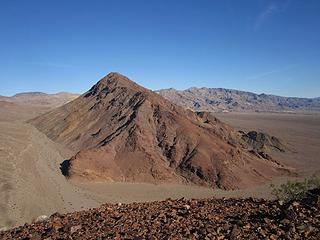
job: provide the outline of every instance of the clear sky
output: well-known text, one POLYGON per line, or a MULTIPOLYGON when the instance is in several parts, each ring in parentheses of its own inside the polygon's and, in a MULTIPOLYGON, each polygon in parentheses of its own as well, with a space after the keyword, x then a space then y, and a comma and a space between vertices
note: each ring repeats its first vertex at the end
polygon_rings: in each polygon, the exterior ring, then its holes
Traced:
POLYGON ((320 96, 320 0, 314 0, 188 0, 85 0, 47 0, 0 0, 0 95, 9 95, 26 91, 42 91, 50 93, 62 91, 83 93, 102 77, 111 71, 120 72, 144 86, 153 90, 172 87, 179 89, 185 89, 192 86, 221 87, 290 96, 311 97, 320 96))

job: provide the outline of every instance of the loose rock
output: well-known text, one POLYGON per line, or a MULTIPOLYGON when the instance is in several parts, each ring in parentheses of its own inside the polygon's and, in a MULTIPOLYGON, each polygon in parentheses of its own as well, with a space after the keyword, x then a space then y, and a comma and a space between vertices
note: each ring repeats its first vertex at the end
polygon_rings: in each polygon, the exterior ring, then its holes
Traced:
POLYGON ((185 199, 158 201, 150 203, 142 203, 122 204, 120 209, 119 204, 105 204, 98 208, 65 214, 54 214, 45 221, 41 221, 0 232, 0 239, 46 239, 50 240, 61 239, 274 239, 320 239, 320 211, 317 200, 300 201, 279 205, 278 201, 268 201, 260 199, 212 199, 190 200, 185 199))

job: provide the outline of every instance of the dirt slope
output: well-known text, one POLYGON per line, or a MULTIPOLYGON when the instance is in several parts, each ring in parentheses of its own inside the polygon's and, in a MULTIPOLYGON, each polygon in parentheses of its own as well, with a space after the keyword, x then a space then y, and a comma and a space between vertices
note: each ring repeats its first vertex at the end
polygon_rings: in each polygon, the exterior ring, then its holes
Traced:
POLYGON ((94 181, 114 181, 164 183, 194 183, 229 189, 234 188, 245 187, 264 182, 275 176, 280 176, 285 170, 280 164, 251 152, 241 142, 242 135, 217 119, 206 113, 197 113, 178 107, 159 95, 136 84, 127 78, 117 73, 111 73, 102 79, 88 91, 73 101, 31 121, 36 127, 54 141, 64 144, 78 153, 63 165, 66 176, 76 179, 86 179, 94 181))

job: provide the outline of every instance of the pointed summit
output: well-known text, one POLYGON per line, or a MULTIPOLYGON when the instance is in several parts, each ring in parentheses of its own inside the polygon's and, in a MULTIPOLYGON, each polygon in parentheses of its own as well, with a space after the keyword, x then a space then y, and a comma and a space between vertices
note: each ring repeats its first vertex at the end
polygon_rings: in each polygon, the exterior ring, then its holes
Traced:
POLYGON ((134 82, 130 80, 130 79, 119 73, 115 72, 112 72, 107 75, 98 81, 86 94, 87 97, 98 94, 102 92, 106 92, 110 90, 111 89, 120 88, 124 88, 131 89, 137 91, 150 91, 138 85, 134 82))
MULTIPOLYGON (((108 74, 100 80, 101 84, 106 84, 115 83, 124 86, 128 86, 133 85, 138 86, 137 84, 125 76, 119 73, 115 72, 111 72, 108 74)), ((139 87, 143 88, 140 86, 139 86, 139 87)))
POLYGON ((260 183, 273 176, 280 176, 284 169, 274 161, 264 159, 256 154, 252 153, 241 144, 241 136, 233 129, 207 113, 197 113, 177 107, 159 95, 138 85, 119 73, 111 73, 102 79, 88 91, 75 100, 63 106, 41 116, 31 121, 35 126, 53 140, 63 144, 78 153, 71 158, 68 166, 67 173, 71 178, 86 179, 94 181, 117 181, 163 183, 193 183, 223 188, 237 188, 260 183))

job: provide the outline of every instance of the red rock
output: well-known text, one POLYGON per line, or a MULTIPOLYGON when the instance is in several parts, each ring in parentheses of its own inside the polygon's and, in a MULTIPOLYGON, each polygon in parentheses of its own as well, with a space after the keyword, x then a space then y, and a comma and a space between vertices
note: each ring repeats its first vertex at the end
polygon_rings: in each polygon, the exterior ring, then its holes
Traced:
POLYGON ((80 225, 72 226, 70 229, 70 233, 72 234, 78 231, 82 228, 82 227, 81 223, 80 225))
POLYGON ((56 213, 46 221, 29 224, 5 231, 0 232, 0 239, 69 239, 72 234, 72 239, 259 239, 263 238, 270 239, 320 239, 320 209, 316 207, 316 201, 306 204, 301 200, 294 210, 300 213, 296 218, 289 220, 286 216, 287 208, 279 205, 277 201, 258 201, 251 199, 213 199, 198 200, 196 205, 194 200, 182 199, 148 203, 141 203, 125 204, 119 209, 118 205, 107 204, 100 208, 61 215, 56 213), (186 205, 192 206, 188 211, 185 207, 186 205), (178 214, 187 212, 188 214, 178 214))
POLYGON ((264 159, 258 154, 250 153, 240 133, 228 125, 221 122, 209 113, 187 110, 173 104, 158 94, 140 86, 119 73, 111 73, 102 79, 88 91, 73 101, 61 107, 55 109, 30 121, 34 125, 51 139, 68 147, 78 153, 69 160, 64 161, 61 166, 62 173, 68 177, 82 180, 101 181, 121 181, 157 183, 192 183, 227 189, 231 189, 250 186, 262 183, 267 179, 284 174, 284 167, 271 160, 264 159))

